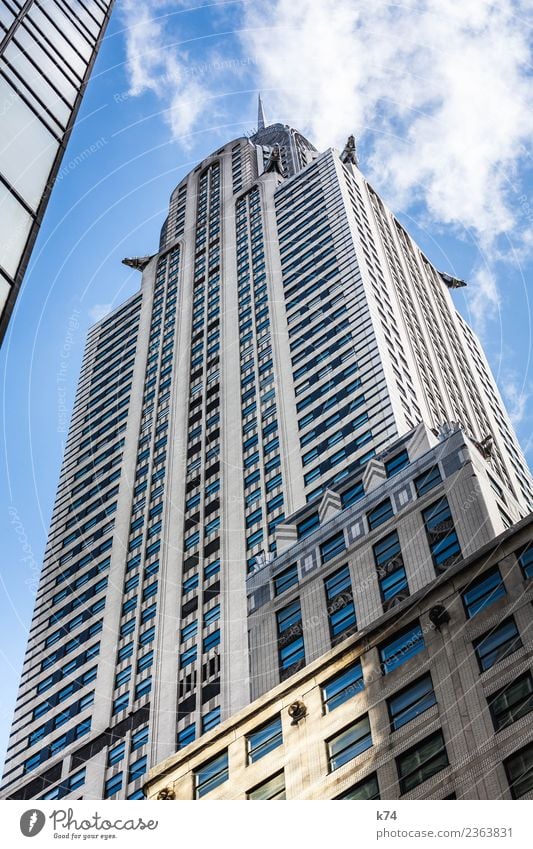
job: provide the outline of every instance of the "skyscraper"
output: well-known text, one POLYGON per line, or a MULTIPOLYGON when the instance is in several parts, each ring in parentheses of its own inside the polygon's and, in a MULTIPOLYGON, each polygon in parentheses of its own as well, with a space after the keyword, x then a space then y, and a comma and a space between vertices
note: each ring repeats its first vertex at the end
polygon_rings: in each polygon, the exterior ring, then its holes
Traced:
POLYGON ((8 0, 0 4, 0 113, 2 117, 2 139, 0 152, 0 344, 4 336, 46 207, 113 5, 111 0, 33 0, 25 3, 8 0))
MULTIPOLYGON (((125 260, 143 273, 140 292, 91 330, 86 349, 22 677, 4 775, 3 794, 12 797, 139 798, 146 770, 241 708, 247 699, 248 660, 246 575, 275 555, 285 519, 361 472, 362 492, 365 467, 421 421, 434 430, 458 421, 484 458, 503 526, 514 524, 531 509, 531 478, 479 343, 455 309, 448 289, 463 283, 435 269, 360 173, 352 137, 343 151, 318 152, 298 131, 280 124, 267 125, 261 104, 256 134, 233 140, 202 161, 173 191, 157 254, 125 260)), ((390 473, 401 461, 401 451, 388 460, 390 473)))

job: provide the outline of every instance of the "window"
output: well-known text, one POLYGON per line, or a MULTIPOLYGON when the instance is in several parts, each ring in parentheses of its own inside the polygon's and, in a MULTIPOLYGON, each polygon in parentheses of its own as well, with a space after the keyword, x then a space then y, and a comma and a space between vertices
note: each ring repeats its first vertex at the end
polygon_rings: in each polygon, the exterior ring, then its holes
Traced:
POLYGON ((363 677, 361 663, 358 661, 339 674, 328 680, 322 687, 322 695, 325 711, 330 712, 361 691, 364 687, 363 677))
POLYGON ((195 645, 180 655, 180 667, 182 668, 195 661, 197 657, 197 649, 195 645))
POLYGON ((405 598, 409 595, 409 589, 399 542, 398 533, 394 531, 373 546, 373 552, 381 595, 384 605, 384 610, 388 609, 405 598))
POLYGON ((198 627, 198 621, 194 620, 193 622, 185 626, 181 630, 181 642, 185 642, 190 638, 196 635, 198 627))
POLYGON ((384 674, 388 674, 396 668, 406 662, 425 648, 421 626, 417 624, 404 630, 399 634, 380 646, 379 650, 382 669, 384 674))
POLYGON ((362 482, 358 482, 345 490, 341 496, 343 509, 353 504, 359 500, 364 496, 364 487, 362 482))
POLYGON ((248 537, 246 541, 247 548, 251 548, 259 544, 263 539, 263 530, 258 530, 253 534, 248 537))
POLYGON ((204 618, 203 622, 204 626, 206 626, 212 623, 217 621, 220 617, 220 604, 217 604, 212 608, 204 614, 204 618))
POLYGON ((177 744, 178 750, 183 748, 187 745, 195 740, 195 733, 196 731, 194 723, 185 728, 178 732, 177 744))
POLYGON ((488 698, 489 707, 494 727, 497 732, 510 725, 533 710, 533 681, 531 673, 527 671, 488 698))
POLYGON ((297 535, 299 540, 304 538, 310 534, 316 528, 320 526, 320 522, 318 513, 315 513, 310 516, 297 524, 297 535))
POLYGON ((126 683, 130 679, 131 675, 131 666, 128 666, 127 668, 118 673, 115 678, 115 687, 119 687, 126 683))
POLYGON ((155 634, 155 626, 152 626, 139 636, 139 644, 144 646, 148 644, 153 641, 155 634))
POLYGON ((197 573, 188 578, 183 582, 182 591, 184 594, 187 593, 193 589, 197 588, 199 584, 199 577, 197 573))
POLYGON ((145 609, 141 614, 141 623, 144 624, 156 615, 156 602, 145 609))
POLYGON ((462 598, 466 613, 469 618, 473 617, 478 613, 483 611, 493 603, 506 595, 506 591, 499 568, 496 567, 491 570, 484 573, 470 583, 467 590, 462 593, 462 598))
POLYGON ((113 715, 115 715, 123 710, 127 708, 129 700, 129 694, 127 693, 114 700, 113 705, 112 711, 113 715))
POLYGON ((367 518, 369 529, 372 530, 387 521, 393 516, 393 512, 391 500, 387 498, 370 511, 367 514, 367 518))
POLYGON ((220 723, 221 717, 221 708, 217 707, 206 714, 202 718, 202 732, 206 733, 205 732, 216 726, 220 723))
POLYGON ((268 722, 263 725, 258 729, 252 732, 247 736, 248 754, 248 762, 252 763, 260 759, 266 755, 271 751, 281 745, 283 741, 282 734, 281 717, 278 715, 275 719, 268 722))
POLYGON ((120 744, 109 750, 108 754, 107 765, 111 766, 119 762, 124 758, 125 752, 125 742, 120 743, 120 744))
POLYGON ((328 618, 331 638, 334 644, 342 637, 354 632, 357 627, 355 610, 350 575, 348 566, 344 566, 325 579, 328 618))
POLYGON ((461 551, 447 499, 443 498, 422 512, 428 541, 434 565, 438 571, 442 571, 457 561, 461 555, 461 551))
POLYGON ((380 799, 378 780, 375 772, 370 775, 343 793, 335 798, 338 800, 367 800, 380 799))
POLYGON ((194 772, 195 782, 196 798, 201 798, 223 783, 228 779, 228 752, 226 751, 205 763, 194 772))
POLYGON ((446 767, 449 763, 442 733, 440 729, 403 753, 396 760, 397 768, 400 781, 400 789, 402 794, 406 793, 431 777, 446 767))
POLYGON ((504 760, 504 764, 511 793, 512 799, 519 799, 530 793, 533 789, 533 741, 504 760))
POLYGON ((276 775, 256 787, 247 794, 248 800, 282 800, 286 799, 284 773, 283 771, 276 775))
POLYGON ((416 492, 418 497, 421 497, 440 483, 442 479, 438 466, 434 466, 428 470, 414 480, 416 492))
POLYGON ((522 643, 513 616, 506 620, 484 635, 473 642, 473 644, 481 671, 489 669, 496 663, 508 656, 522 646, 522 643))
POLYGON ((385 462, 385 469, 387 478, 389 478, 400 472, 404 468, 409 465, 409 456, 407 450, 403 448, 403 450, 390 459, 385 462))
POLYGON ((524 574, 526 578, 533 578, 533 544, 531 544, 518 553, 518 560, 524 574))
POLYGON ((131 750, 134 751, 140 748, 148 742, 149 736, 149 727, 145 726, 134 733, 131 738, 131 750))
POLYGON ((220 560, 218 559, 208 564, 204 569, 204 581, 216 574, 220 571, 220 560))
POLYGON ((151 690, 152 680, 150 676, 148 678, 139 683, 135 688, 135 699, 141 698, 149 694, 151 690))
POLYGON ((108 798, 114 795, 121 790, 122 786, 122 780, 123 776, 122 772, 121 772, 109 778, 105 783, 104 792, 104 798, 108 798))
POLYGON ((128 776, 128 782, 132 782, 138 779, 143 776, 146 772, 147 766, 147 756, 145 755, 130 765, 128 776))
POLYGON ((274 577, 274 594, 276 597, 298 583, 298 571, 297 564, 295 563, 274 577))
POLYGON ((305 660, 305 654, 301 620, 301 609, 299 600, 296 600, 289 605, 277 612, 278 646, 280 676, 283 680, 302 667, 305 660))
POLYGON ((433 689, 431 676, 427 674, 416 680, 387 700, 392 731, 397 730, 420 714, 436 704, 436 698, 433 689))
POLYGON ((133 642, 130 642, 121 648, 118 653, 117 658, 119 663, 131 656, 133 653, 133 642))
POLYGON ((332 559, 345 550, 344 532, 340 532, 323 543, 320 547, 322 562, 325 563, 332 559))
POLYGON ((341 732, 327 742, 329 765, 329 770, 333 771, 337 769, 362 753, 372 746, 372 740, 368 715, 365 715, 352 725, 341 732))
POLYGON ((128 801, 129 800, 140 800, 146 798, 142 789, 140 789, 127 796, 128 801))
POLYGON ((206 652, 220 644, 220 631, 221 630, 217 629, 206 637, 203 641, 203 652, 206 652))
POLYGON ((151 667, 153 660, 153 649, 141 657, 139 659, 137 665, 137 673, 141 672, 151 667))

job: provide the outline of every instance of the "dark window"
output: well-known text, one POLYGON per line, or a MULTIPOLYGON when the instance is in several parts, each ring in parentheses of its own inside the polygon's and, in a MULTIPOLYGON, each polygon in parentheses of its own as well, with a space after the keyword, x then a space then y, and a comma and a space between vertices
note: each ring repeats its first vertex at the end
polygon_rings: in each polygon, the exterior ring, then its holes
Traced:
POLYGON ((442 498, 422 512, 426 529, 426 533, 434 565, 438 571, 443 571, 456 562, 462 556, 450 509, 446 498, 442 498))
POLYGON ((334 644, 341 638, 353 632, 357 629, 356 617, 350 575, 348 566, 344 566, 325 579, 328 618, 331 638, 334 644))
POLYGON ((514 619, 511 617, 506 620, 484 635, 473 642, 474 647, 481 671, 491 668, 494 664, 508 656, 522 646, 522 644, 514 619))
POLYGON ((280 595, 291 587, 298 584, 298 570, 296 562, 278 574, 274 578, 274 592, 275 596, 280 595))
POLYGON ((495 731, 500 731, 533 710, 533 681, 530 671, 528 671, 514 680, 488 698, 489 707, 495 731))
POLYGON ((496 567, 491 570, 484 573, 469 584, 468 588, 462 594, 463 603, 468 617, 471 618, 488 607, 493 603, 507 594, 504 586, 499 568, 496 567))
POLYGON ((380 798, 378 781, 376 773, 372 773, 372 774, 356 784, 346 791, 335 798, 338 800, 367 800, 378 799, 380 798))
POLYGON ((304 665, 305 661, 305 654, 301 616, 301 609, 299 599, 277 612, 278 645, 279 667, 281 680, 284 680, 304 665))
POLYGON ((407 597, 410 594, 397 532, 394 531, 373 546, 374 557, 382 599, 386 610, 407 597))
POLYGON ((322 694, 324 705, 326 712, 330 712, 350 698, 360 692, 364 688, 364 684, 361 663, 358 661, 332 678, 322 685, 322 694))
POLYGON ((105 782, 104 793, 104 798, 109 798, 114 795, 121 790, 123 774, 120 772, 110 778, 105 782))
POLYGON ((298 539, 302 539, 308 535, 316 528, 320 526, 320 522, 318 512, 310 516, 297 524, 297 531, 298 539))
POLYGON ((511 792, 512 798, 519 799, 530 793, 533 789, 533 741, 504 760, 504 764, 511 792))
POLYGON ((266 723, 256 730, 247 735, 248 753, 248 759, 251 764, 260 759, 279 746, 283 744, 281 717, 278 715, 275 719, 266 723))
POLYGON ((146 772, 147 766, 147 756, 145 755, 132 764, 130 764, 128 778, 128 782, 132 782, 143 776, 146 772))
POLYGON ((178 733, 177 744, 178 750, 183 748, 191 742, 195 741, 196 732, 195 725, 191 724, 178 733))
POLYGON ((436 698, 433 689, 431 676, 427 674, 413 682, 391 697, 387 701, 392 731, 397 730, 420 714, 436 704, 436 698))
POLYGON ((438 466, 434 466, 419 476, 414 480, 415 488, 418 496, 421 497, 440 483, 442 479, 438 466))
POLYGON ((387 674, 410 659, 424 649, 425 645, 422 630, 419 624, 411 626, 381 645, 379 649, 382 668, 384 674, 387 674))
POLYGON ((250 800, 282 800, 286 799, 285 790, 284 772, 283 771, 259 785, 248 793, 246 797, 250 800))
POLYGON ((390 459, 385 462, 385 470, 388 479, 393 476, 409 465, 409 456, 407 450, 403 448, 403 450, 390 459))
POLYGON ((370 511, 367 514, 367 519, 370 530, 372 530, 385 522, 393 516, 392 504, 389 498, 387 498, 370 511))
POLYGON ((195 782, 196 798, 200 798, 210 792, 228 779, 229 772, 228 765, 228 752, 226 751, 205 763, 194 772, 195 778, 195 782))
POLYGON ((449 763, 443 736, 440 730, 415 745, 399 756, 396 760, 400 784, 400 789, 402 794, 406 793, 446 767, 449 763))
POLYGON ((360 481, 348 488, 343 492, 341 496, 342 504, 343 509, 353 504, 359 500, 364 496, 364 487, 362 482, 360 481))
POLYGON ((340 553, 345 551, 345 544, 343 532, 340 532, 323 543, 320 547, 322 562, 325 563, 332 559, 340 553))
POLYGON ((518 560, 524 574, 526 578, 533 578, 533 543, 524 548, 518 554, 518 560))
POLYGON ((353 724, 336 735, 327 742, 329 763, 329 770, 333 771, 353 759, 372 746, 372 739, 368 715, 365 715, 353 724))

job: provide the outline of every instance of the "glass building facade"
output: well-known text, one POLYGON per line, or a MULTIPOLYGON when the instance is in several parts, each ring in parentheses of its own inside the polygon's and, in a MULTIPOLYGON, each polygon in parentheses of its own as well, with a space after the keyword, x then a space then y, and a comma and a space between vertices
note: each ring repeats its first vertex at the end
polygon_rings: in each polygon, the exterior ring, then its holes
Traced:
POLYGON ((0 342, 4 336, 61 160, 114 3, 96 0, 0 0, 0 112, 2 123, 0 150, 0 342))

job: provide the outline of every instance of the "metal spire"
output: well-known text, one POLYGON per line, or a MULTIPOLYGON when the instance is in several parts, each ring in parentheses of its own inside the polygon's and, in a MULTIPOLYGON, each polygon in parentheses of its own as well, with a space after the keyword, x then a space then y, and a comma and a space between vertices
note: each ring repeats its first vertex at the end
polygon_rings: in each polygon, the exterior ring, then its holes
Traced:
POLYGON ((258 117, 257 130, 264 129, 266 125, 266 118, 262 101, 260 93, 258 96, 258 117))

